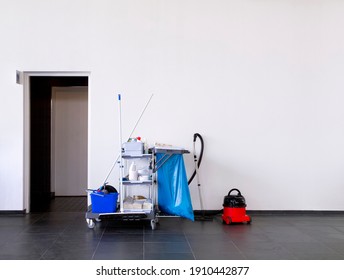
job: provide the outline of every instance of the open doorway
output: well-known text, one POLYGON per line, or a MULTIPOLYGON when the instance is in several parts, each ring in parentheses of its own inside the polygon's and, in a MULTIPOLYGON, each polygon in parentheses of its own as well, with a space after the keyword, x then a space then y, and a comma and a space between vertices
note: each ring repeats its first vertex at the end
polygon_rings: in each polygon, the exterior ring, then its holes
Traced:
MULTIPOLYGON (((82 197, 86 199, 87 177, 87 156, 88 144, 87 140, 88 116, 88 76, 29 76, 29 83, 29 171, 28 206, 31 212, 51 211, 52 205, 56 205, 55 197, 68 197, 69 205, 72 197, 82 197)), ((79 203, 74 203, 74 207, 79 203)))

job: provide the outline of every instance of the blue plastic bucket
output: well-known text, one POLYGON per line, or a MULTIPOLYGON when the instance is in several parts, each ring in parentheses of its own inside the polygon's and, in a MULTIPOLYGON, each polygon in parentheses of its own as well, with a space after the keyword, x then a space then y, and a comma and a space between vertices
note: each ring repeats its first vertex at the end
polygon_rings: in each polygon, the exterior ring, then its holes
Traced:
POLYGON ((91 198, 92 208, 92 213, 111 213, 116 212, 117 207, 118 193, 111 193, 105 194, 101 192, 96 192, 96 191, 90 194, 91 198))

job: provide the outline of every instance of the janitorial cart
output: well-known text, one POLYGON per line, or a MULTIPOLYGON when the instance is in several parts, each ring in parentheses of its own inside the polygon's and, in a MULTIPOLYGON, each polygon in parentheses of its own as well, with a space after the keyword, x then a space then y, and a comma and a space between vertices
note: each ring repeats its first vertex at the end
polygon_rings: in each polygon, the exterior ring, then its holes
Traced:
POLYGON ((156 229, 156 224, 158 220, 156 213, 156 192, 155 175, 151 168, 155 165, 155 158, 153 154, 144 150, 143 143, 135 139, 131 138, 132 134, 135 129, 152 97, 150 98, 126 142, 122 143, 121 110, 121 96, 118 94, 119 112, 119 136, 120 150, 119 155, 113 165, 102 186, 95 190, 87 190, 91 201, 85 216, 87 224, 89 228, 94 228, 96 223, 104 219, 111 219, 129 221, 133 221, 146 220, 150 222, 152 230, 156 229), (109 190, 107 183, 110 174, 113 170, 116 165, 119 171, 119 187, 109 190), (129 176, 129 169, 134 161, 142 168, 136 170, 136 176, 132 177, 129 176), (139 170, 144 170, 146 173, 139 174, 139 170))

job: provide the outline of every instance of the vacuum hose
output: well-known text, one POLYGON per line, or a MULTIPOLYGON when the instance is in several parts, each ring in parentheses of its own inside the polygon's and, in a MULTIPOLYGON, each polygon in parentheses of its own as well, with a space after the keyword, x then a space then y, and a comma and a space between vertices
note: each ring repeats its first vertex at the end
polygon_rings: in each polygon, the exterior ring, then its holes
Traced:
MULTIPOLYGON (((199 168, 202 160, 204 147, 204 142, 202 137, 199 133, 195 133, 193 137, 194 146, 197 139, 198 137, 201 143, 201 146, 200 153, 197 165, 199 168)), ((188 184, 189 186, 196 175, 196 168, 188 181, 188 184)), ((212 211, 213 212, 212 215, 216 215, 222 213, 223 211, 223 209, 218 210, 212 211)), ((205 220, 206 219, 203 208, 202 210, 202 216, 205 220)), ((194 153, 194 160, 196 160, 196 156, 194 153)), ((194 152, 195 154, 195 151, 194 152)))
MULTIPOLYGON (((201 143, 201 148, 199 157, 197 165, 199 168, 202 160, 202 159, 204 147, 204 142, 202 137, 199 133, 195 133, 193 137, 193 142, 195 143, 197 138, 199 138, 201 143)), ((188 185, 190 185, 196 174, 196 168, 188 181, 188 185)), ((196 157, 196 155, 193 156, 196 157)))

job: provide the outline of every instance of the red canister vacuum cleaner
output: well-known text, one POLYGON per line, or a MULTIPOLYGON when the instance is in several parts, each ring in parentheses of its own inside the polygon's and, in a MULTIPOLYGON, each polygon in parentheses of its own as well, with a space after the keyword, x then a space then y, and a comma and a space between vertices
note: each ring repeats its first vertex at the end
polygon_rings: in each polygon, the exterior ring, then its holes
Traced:
POLYGON ((252 220, 251 217, 246 214, 246 203, 245 199, 241 194, 239 190, 234 188, 229 191, 228 195, 224 197, 224 201, 223 206, 224 208, 222 217, 223 223, 229 224, 234 223, 242 223, 247 222, 245 223, 250 224, 252 220), (235 196, 230 194, 234 191, 238 192, 235 196))

